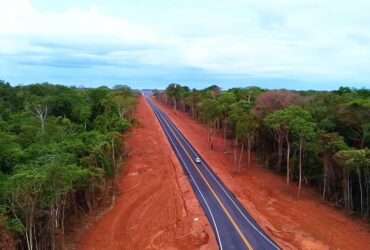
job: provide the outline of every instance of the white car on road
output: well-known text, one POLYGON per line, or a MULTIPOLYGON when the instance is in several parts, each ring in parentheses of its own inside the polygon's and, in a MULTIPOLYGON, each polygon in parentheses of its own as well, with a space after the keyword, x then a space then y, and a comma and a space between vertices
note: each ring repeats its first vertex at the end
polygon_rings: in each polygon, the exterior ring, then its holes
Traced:
POLYGON ((196 157, 195 160, 196 163, 201 163, 201 161, 200 157, 196 157))

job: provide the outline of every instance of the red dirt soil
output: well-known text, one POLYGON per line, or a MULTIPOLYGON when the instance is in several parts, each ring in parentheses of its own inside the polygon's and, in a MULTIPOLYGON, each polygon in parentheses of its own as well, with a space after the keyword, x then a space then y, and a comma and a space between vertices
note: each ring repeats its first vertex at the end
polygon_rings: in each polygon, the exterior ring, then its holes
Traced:
POLYGON ((175 112, 172 108, 159 103, 160 107, 170 116, 177 126, 191 142, 213 168, 216 173, 238 198, 264 230, 284 249, 342 249, 359 250, 370 249, 370 238, 369 225, 359 219, 350 217, 342 210, 334 208, 327 203, 321 201, 319 195, 312 188, 304 187, 300 198, 297 200, 297 188, 294 184, 286 185, 283 177, 276 174, 254 163, 250 167, 244 166, 241 173, 235 173, 232 154, 225 154, 222 135, 214 139, 214 151, 210 150, 207 141, 207 128, 193 119, 188 115, 182 112, 175 112))
POLYGON ((145 100, 141 97, 136 114, 136 118, 139 124, 131 133, 126 144, 129 151, 129 157, 120 181, 120 195, 117 199, 115 206, 90 224, 88 229, 82 235, 77 249, 88 250, 111 250, 126 249, 130 250, 157 249, 217 249, 217 244, 207 220, 175 155, 171 149, 159 124, 145 100))
POLYGON ((10 234, 6 231, 2 224, 0 224, 0 249, 13 250, 14 250, 16 249, 16 245, 14 240, 10 234))

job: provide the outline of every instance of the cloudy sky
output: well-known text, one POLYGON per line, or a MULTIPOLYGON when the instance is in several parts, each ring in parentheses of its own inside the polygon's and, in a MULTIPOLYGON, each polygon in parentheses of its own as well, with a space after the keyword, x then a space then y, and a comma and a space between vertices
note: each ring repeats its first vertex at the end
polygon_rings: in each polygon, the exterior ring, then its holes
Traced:
POLYGON ((90 86, 124 84, 137 88, 163 87, 172 82, 184 83, 194 87, 202 87, 214 83, 225 87, 255 85, 270 88, 318 89, 333 89, 343 85, 358 87, 370 87, 370 1, 366 0, 211 0, 137 0, 133 1, 111 0, 65 0, 61 1, 39 0, 0 0, 0 78, 18 84, 46 81, 79 86, 90 86))

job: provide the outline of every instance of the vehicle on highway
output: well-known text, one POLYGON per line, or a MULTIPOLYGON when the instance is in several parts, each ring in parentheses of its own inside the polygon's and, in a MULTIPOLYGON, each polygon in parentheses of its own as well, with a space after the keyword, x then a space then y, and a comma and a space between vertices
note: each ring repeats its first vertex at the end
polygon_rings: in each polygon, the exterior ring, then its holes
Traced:
POLYGON ((201 163, 201 161, 200 157, 196 157, 195 160, 196 163, 201 163))
POLYGON ((174 124, 154 103, 148 96, 148 101, 159 121, 170 143, 182 165, 197 196, 205 212, 208 219, 212 224, 217 240, 220 249, 232 249, 236 250, 255 249, 280 250, 279 246, 266 235, 250 217, 248 211, 244 208, 215 174, 207 163, 202 161, 199 154, 181 132, 176 128, 174 124))

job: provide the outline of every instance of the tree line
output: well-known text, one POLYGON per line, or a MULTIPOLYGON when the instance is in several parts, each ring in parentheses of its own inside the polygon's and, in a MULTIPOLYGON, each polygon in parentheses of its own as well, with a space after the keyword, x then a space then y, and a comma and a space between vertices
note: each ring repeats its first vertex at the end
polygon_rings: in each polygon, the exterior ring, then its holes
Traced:
POLYGON ((158 100, 171 106, 175 109, 188 113, 194 118, 202 122, 208 126, 208 140, 210 148, 213 149, 213 139, 216 133, 223 134, 225 151, 232 148, 234 159, 234 166, 237 171, 241 170, 242 162, 246 161, 248 167, 251 163, 251 151, 255 152, 256 160, 262 165, 286 176, 287 185, 292 182, 297 183, 297 196, 301 191, 302 183, 313 186, 320 192, 323 199, 369 219, 370 201, 370 89, 354 89, 342 87, 335 91, 305 91, 267 90, 256 87, 234 88, 223 91, 216 85, 199 90, 173 83, 168 86, 165 91, 155 91, 155 95, 158 100), (247 157, 243 160, 243 153, 246 149, 247 157), (232 139, 232 145, 227 144, 228 139, 232 139))
POLYGON ((71 216, 85 213, 93 209, 101 198, 111 190, 125 154, 121 136, 133 125, 133 113, 137 100, 137 93, 126 86, 117 86, 113 89, 103 87, 88 89, 61 86, 45 83, 14 87, 4 81, 0 81, 0 223, 13 234, 19 249, 63 249, 65 224, 71 216))

